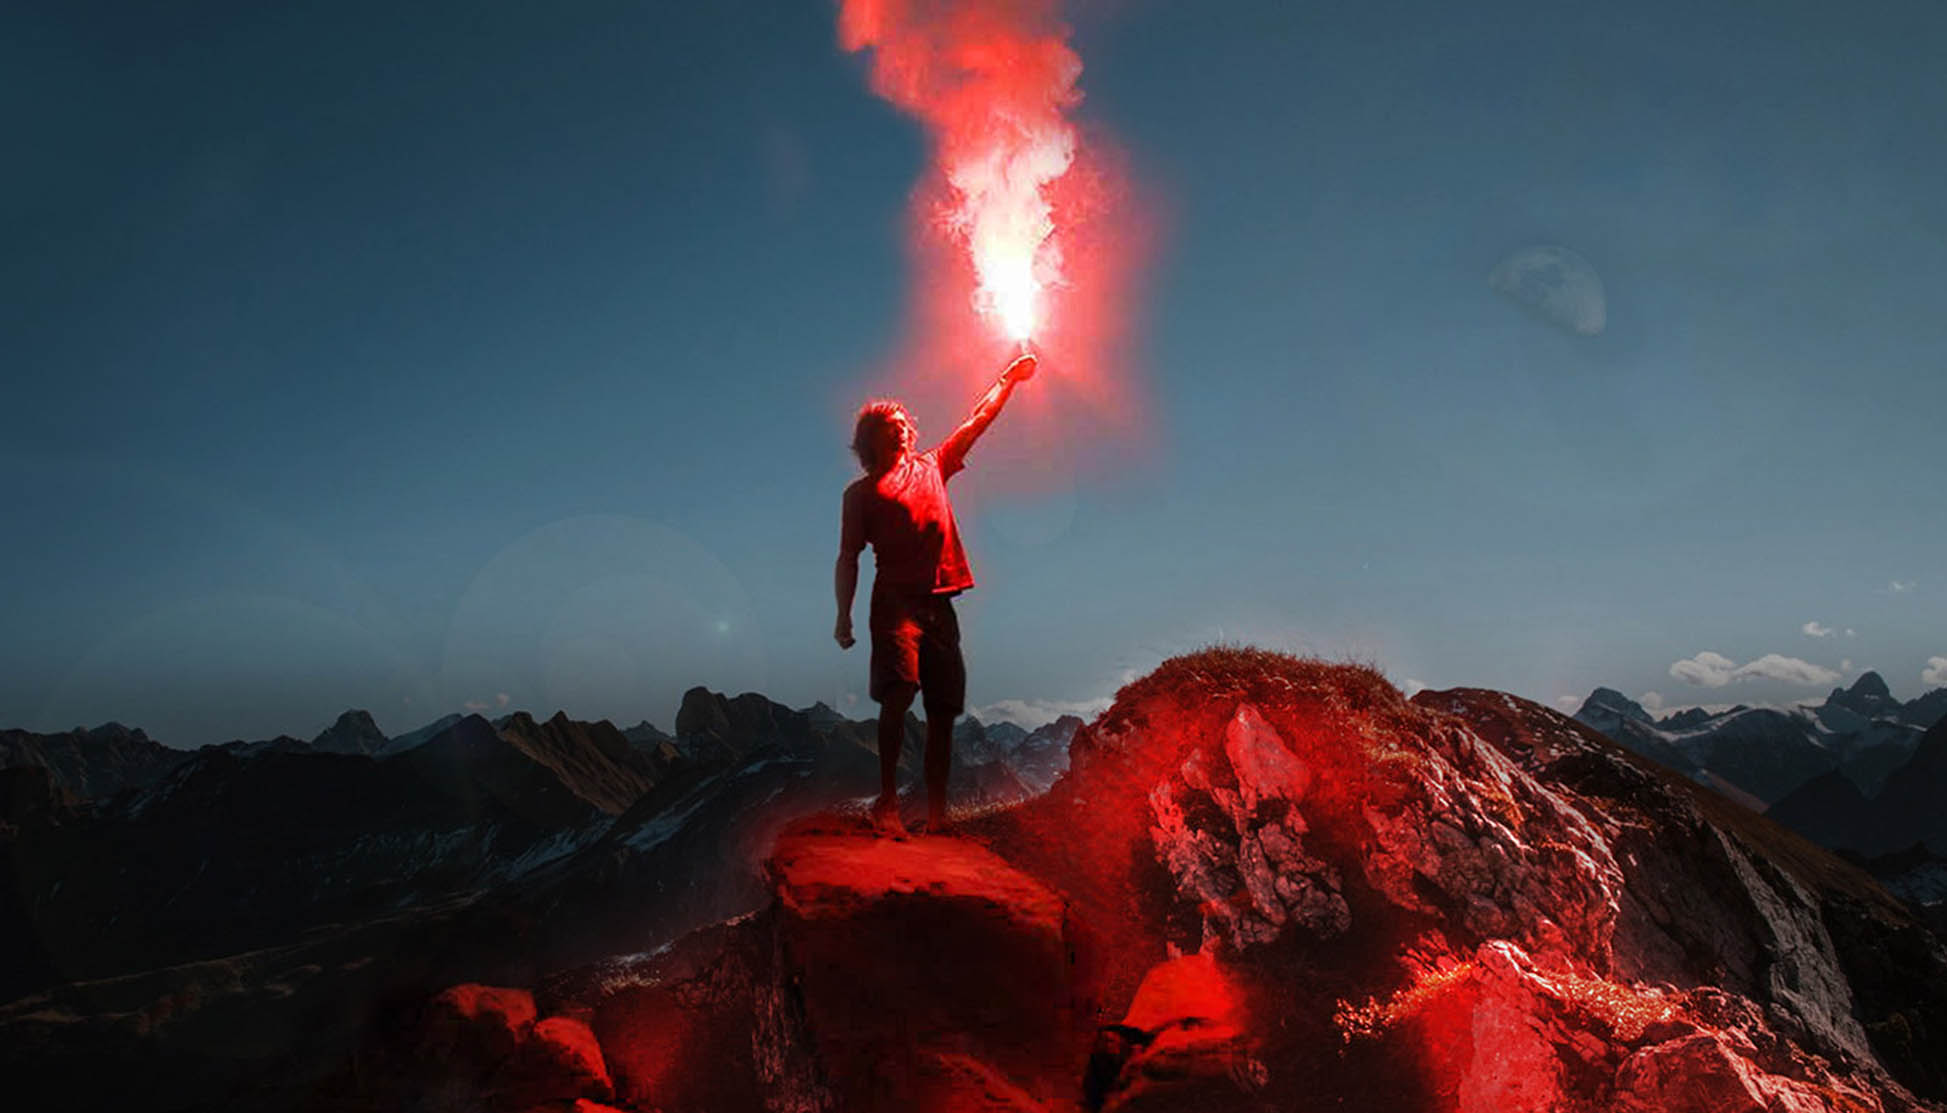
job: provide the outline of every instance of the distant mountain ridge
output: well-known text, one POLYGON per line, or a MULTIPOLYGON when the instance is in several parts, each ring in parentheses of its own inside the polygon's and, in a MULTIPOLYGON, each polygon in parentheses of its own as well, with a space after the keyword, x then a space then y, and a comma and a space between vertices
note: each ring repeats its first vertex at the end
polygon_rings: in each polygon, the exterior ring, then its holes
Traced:
POLYGON ((1834 688, 1822 704, 1784 710, 1738 706, 1718 713, 1695 708, 1656 719, 1638 703, 1611 688, 1596 688, 1573 717, 1628 749, 1733 796, 1746 796, 1765 807, 1817 777, 1835 771, 1864 793, 1874 793, 1913 752, 1924 732, 1947 714, 1947 689, 1937 689, 1905 704, 1895 698, 1878 672, 1866 671, 1847 688, 1834 688))
MULTIPOLYGON (((1723 1094, 1806 1098, 1809 1084, 1842 1084, 1857 1108, 1909 1109, 1875 1060, 1937 1095, 1947 957, 1859 871, 1747 811, 1661 773, 1555 713, 1503 693, 1458 691, 1403 697, 1369 669, 1214 650, 1131 685, 1094 725, 1067 718, 1036 730, 963 721, 951 783, 965 819, 960 833, 858 843, 909 862, 972 837, 1070 902, 1026 934, 1014 903, 985 900, 895 937, 987 998, 1046 992, 1088 962, 1080 987, 1131 1005, 1108 1048, 1110 1074, 1202 1088, 1169 1108, 1302 1108, 1322 1080, 1344 1082, 1349 1106, 1371 1082, 1417 1092, 1401 1067, 1434 1062, 1444 1091, 1475 1083, 1488 1101, 1538 1080, 1521 1109, 1586 1108, 1757 1109, 1723 1094), (1251 1038, 1277 1041, 1249 1060, 1200 1005, 1138 1023, 1141 985, 1207 940, 1251 953, 1251 1038), (1366 998, 1435 1004, 1425 1024, 1401 1008, 1393 1034, 1347 1030, 1345 1003, 1366 998), (987 955, 970 923, 1048 961, 1014 992, 1013 966, 932 959, 987 955), (1516 1054, 1443 1035, 1470 1030, 1484 1016, 1520 1040, 1516 1054), (1230 1101, 1224 1087, 1261 1086, 1274 1068, 1281 1089, 1230 1101), (1662 1021, 1624 1035, 1616 1005, 1662 1021), (1348 1035, 1367 1068, 1345 1079, 1348 1035), (1694 1081, 1698 1102, 1663 1100, 1694 1081)), ((506 1089, 525 1043, 494 1044, 491 1103, 435 1084, 388 1096, 360 1088, 387 1079, 381 1047, 434 1074, 452 1069, 454 1031, 415 1035, 420 1003, 452 985, 520 986, 553 1015, 508 1023, 589 1037, 567 1042, 617 1072, 593 1096, 614 1108, 760 1108, 772 1102, 690 1102, 684 1076, 746 1087, 808 1077, 797 940, 765 915, 776 893, 764 863, 794 823, 867 829, 858 803, 877 789, 876 722, 693 689, 672 734, 523 714, 451 717, 369 752, 333 752, 293 740, 202 748, 146 786, 76 803, 60 799, 44 764, 18 770, 20 814, 0 835, 0 1064, 17 1090, 53 1084, 64 1108, 567 1108, 568 1098, 506 1089)), ((819 920, 844 962, 822 966, 875 1017, 901 996, 872 991, 891 937, 819 920)), ((991 1085, 1002 1074, 965 1076, 978 1108, 1041 1109, 991 1085)), ((924 870, 878 896, 878 901, 941 900, 924 870)), ((909 717, 900 776, 910 786, 923 730, 909 717)), ((1042 1054, 1033 1028, 988 1023, 983 1029, 1042 1054)), ((870 1102, 800 1102, 777 1087, 777 1108, 870 1108, 870 1102)), ((336 737, 371 746, 355 715, 336 737)), ((1078 1011, 1078 1035, 1101 1038, 1094 1016, 1078 1011)))
POLYGON ((1815 777, 1776 802, 1765 814, 1820 844, 1868 856, 1883 855, 1920 846, 1936 857, 1947 857, 1947 718, 1942 718, 1927 731, 1909 757, 1886 778, 1882 788, 1870 794, 1836 771, 1815 777))
MULTIPOLYGON (((776 817, 864 798, 877 790, 876 722, 849 720, 827 708, 793 710, 755 693, 728 696, 698 687, 685 694, 675 733, 516 712, 491 721, 477 714, 451 715, 387 740, 366 711, 348 710, 311 743, 289 737, 174 750, 118 724, 57 735, 0 733, 0 860, 10 901, 0 901, 0 946, 19 958, 0 979, 0 994, 68 979, 109 977, 278 944, 316 927, 476 901, 482 893, 572 909, 593 938, 615 922, 637 931, 660 921, 672 932, 735 913, 757 890, 751 834, 776 817), (680 890, 695 896, 618 910, 611 882, 627 876, 644 899, 680 890)), ((1062 768, 1078 720, 1063 720, 1033 732, 966 719, 949 784, 959 806, 1011 803, 1045 790, 1062 768)), ((910 718, 901 779, 911 785, 922 762, 923 726, 910 718)))
POLYGON ((1786 711, 1740 707, 1720 712, 1692 709, 1658 718, 1614 689, 1596 688, 1574 717, 1622 746, 1713 789, 1822 846, 1854 855, 1872 870, 1881 883, 1937 925, 1947 923, 1947 783, 1947 688, 1936 689, 1910 701, 1898 701, 1879 674, 1868 670, 1847 687, 1835 688, 1822 703, 1786 711))
POLYGON ((54 786, 78 799, 109 797, 126 788, 139 788, 156 782, 188 754, 150 739, 143 731, 112 722, 92 729, 78 729, 54 734, 37 734, 21 730, 0 730, 0 769, 34 765, 48 769, 54 786))

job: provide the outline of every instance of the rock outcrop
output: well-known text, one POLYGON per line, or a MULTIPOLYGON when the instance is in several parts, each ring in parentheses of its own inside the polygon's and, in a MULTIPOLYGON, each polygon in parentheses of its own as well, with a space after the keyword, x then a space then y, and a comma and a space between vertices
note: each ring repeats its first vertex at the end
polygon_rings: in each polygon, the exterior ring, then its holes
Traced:
POLYGON ((1074 738, 1071 768, 1046 796, 980 815, 954 835, 883 841, 847 820, 800 821, 779 835, 769 865, 771 901, 758 913, 693 934, 661 953, 617 958, 545 979, 538 1011, 587 1017, 620 1107, 648 1110, 1255 1110, 1345 1107, 1480 1113, 1520 1110, 1918 1110, 1947 1093, 1947 953, 1865 874, 1744 809, 1638 759, 1556 712, 1499 693, 1461 690, 1404 698, 1373 671, 1251 651, 1217 650, 1168 661, 1074 738))

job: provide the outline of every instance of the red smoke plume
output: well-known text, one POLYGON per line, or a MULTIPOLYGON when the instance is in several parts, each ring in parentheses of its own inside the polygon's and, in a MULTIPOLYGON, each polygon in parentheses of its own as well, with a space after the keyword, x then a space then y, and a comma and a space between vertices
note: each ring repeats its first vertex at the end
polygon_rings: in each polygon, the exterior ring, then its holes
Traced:
MULTIPOLYGON (((1080 418, 1103 429, 1129 428, 1138 417, 1123 345, 1126 321, 1123 308, 1142 246, 1118 165, 1068 115, 1079 102, 1082 64, 1050 0, 841 0, 839 38, 847 51, 869 51, 873 91, 924 123, 931 140, 933 165, 916 190, 914 240, 919 273, 915 328, 901 381, 945 373, 956 397, 987 377, 1023 340, 1033 340, 1051 380, 1043 398, 1062 400, 1063 437, 1073 440, 1080 418)), ((1052 401, 1043 400, 1026 421, 1042 425, 1052 401)))

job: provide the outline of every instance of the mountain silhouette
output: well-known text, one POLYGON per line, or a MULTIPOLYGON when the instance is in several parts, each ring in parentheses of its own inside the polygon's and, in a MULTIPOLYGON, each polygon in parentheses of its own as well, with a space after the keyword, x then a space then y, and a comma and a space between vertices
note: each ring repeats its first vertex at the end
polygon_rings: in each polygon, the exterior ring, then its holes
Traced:
POLYGON ((380 756, 278 747, 196 750, 151 785, 104 799, 57 797, 50 773, 26 771, 18 822, 5 827, 4 940, 19 962, 0 1012, 0 1059, 14 1092, 69 1106, 147 1108, 802 1109, 1254 1109, 1352 1105, 1392 1109, 1909 1108, 1947 1095, 1947 959, 1938 940, 1866 873, 1723 797, 1548 709, 1496 691, 1422 692, 1409 701, 1374 671, 1248 650, 1214 650, 1166 662, 1091 723, 963 725, 954 834, 873 839, 861 812, 876 787, 875 724, 696 688, 666 738, 566 718, 463 716, 380 756))

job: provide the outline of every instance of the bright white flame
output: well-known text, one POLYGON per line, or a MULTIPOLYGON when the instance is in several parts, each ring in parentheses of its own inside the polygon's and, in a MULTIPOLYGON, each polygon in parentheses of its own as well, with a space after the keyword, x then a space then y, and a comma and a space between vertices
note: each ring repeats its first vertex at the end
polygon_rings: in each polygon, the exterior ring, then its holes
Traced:
POLYGON ((1028 340, 1040 323, 1043 290, 1059 283, 1061 262, 1050 205, 1042 190, 1067 172, 1073 160, 1075 138, 1072 129, 1063 122, 1037 129, 998 127, 991 141, 975 154, 948 167, 948 178, 960 196, 951 218, 952 227, 964 238, 976 273, 975 308, 1011 340, 1028 340))

